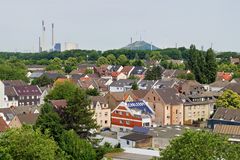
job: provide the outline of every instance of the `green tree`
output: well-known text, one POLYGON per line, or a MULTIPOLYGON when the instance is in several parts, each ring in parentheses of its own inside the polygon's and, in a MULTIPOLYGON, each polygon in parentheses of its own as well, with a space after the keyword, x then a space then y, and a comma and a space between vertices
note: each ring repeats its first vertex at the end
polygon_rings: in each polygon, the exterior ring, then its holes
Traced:
POLYGON ((77 68, 78 61, 77 58, 73 57, 69 57, 65 62, 64 69, 65 67, 65 72, 68 73, 69 73, 73 70, 77 68))
POLYGON ((73 95, 72 95, 68 101, 68 107, 65 109, 64 118, 65 125, 67 129, 72 129, 79 135, 84 138, 89 136, 91 130, 97 129, 98 127, 95 120, 92 118, 94 114, 94 111, 91 110, 90 107, 89 108, 91 102, 85 91, 79 88, 76 88, 73 95))
POLYGON ((81 139, 79 137, 74 131, 75 130, 68 130, 70 131, 66 131, 62 134, 61 139, 60 146, 62 150, 68 154, 69 159, 80 160, 92 160, 96 159, 96 155, 95 151, 92 146, 87 140, 81 139))
POLYGON ((54 140, 58 142, 60 141, 60 137, 64 130, 63 126, 61 122, 61 119, 58 114, 54 111, 52 106, 48 103, 46 103, 42 106, 41 111, 41 113, 38 118, 34 127, 40 129, 42 133, 44 133, 48 132, 50 136, 54 138, 54 140))
POLYGON ((132 85, 131 89, 136 90, 138 90, 138 85, 136 81, 134 81, 134 83, 132 85))
POLYGON ((225 90, 218 98, 216 102, 216 107, 222 107, 226 108, 239 109, 240 107, 240 97, 237 93, 232 91, 233 90, 225 90))
POLYGON ((195 78, 194 74, 190 73, 186 73, 188 74, 181 74, 177 76, 177 78, 182 79, 191 80, 195 80, 195 78))
POLYGON ((50 59, 50 63, 46 68, 46 70, 61 70, 62 68, 62 60, 59 58, 55 58, 51 60, 50 59))
POLYGON ((53 100, 64 99, 68 100, 72 98, 77 87, 76 85, 68 81, 63 82, 65 83, 59 83, 54 86, 54 87, 49 93, 46 97, 45 99, 48 100, 53 100))
POLYGON ((107 57, 107 60, 111 63, 109 64, 116 65, 117 64, 117 60, 115 56, 113 54, 109 54, 107 57))
POLYGON ((102 56, 98 58, 97 63, 96 61, 97 66, 106 65, 104 64, 109 64, 109 63, 108 59, 102 56))
POLYGON ((167 148, 160 153, 160 160, 203 160, 207 159, 212 160, 223 159, 227 160, 240 159, 239 146, 239 144, 231 144, 226 137, 206 131, 188 131, 183 134, 183 135, 172 140, 167 148))
POLYGON ((100 92, 95 88, 93 89, 88 89, 86 90, 86 94, 90 96, 99 96, 100 94, 100 92))
POLYGON ((34 79, 31 83, 33 85, 37 85, 41 87, 46 86, 52 84, 53 84, 53 80, 48 77, 48 76, 44 74, 38 78, 34 79))
POLYGON ((206 55, 206 64, 204 72, 205 70, 206 79, 207 77, 207 82, 208 84, 214 82, 216 78, 217 70, 217 64, 215 55, 212 49, 211 48, 207 50, 206 55))
POLYGON ((128 61, 129 62, 127 57, 124 55, 120 55, 117 60, 119 62, 117 63, 124 66, 128 65, 128 61))
MULTIPOLYGON (((17 129, 11 129, 6 132, 0 136, 0 146, 4 148, 4 150, 0 149, 0 153, 5 152, 4 156, 8 158, 8 159, 21 160, 52 160, 57 159, 58 155, 58 147, 54 140, 52 140, 49 136, 42 134, 39 130, 35 131, 31 128, 33 127, 24 126, 24 127, 17 129)), ((0 154, 1 157, 3 155, 1 154, 0 154)))
POLYGON ((161 79, 162 69, 160 66, 155 66, 152 68, 147 70, 145 76, 145 80, 157 80, 161 79))

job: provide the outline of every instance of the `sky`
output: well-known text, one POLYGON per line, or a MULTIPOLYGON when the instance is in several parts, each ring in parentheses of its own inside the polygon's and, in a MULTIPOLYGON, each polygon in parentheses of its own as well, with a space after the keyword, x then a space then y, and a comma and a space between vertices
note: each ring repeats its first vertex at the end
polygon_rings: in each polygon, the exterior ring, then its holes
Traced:
POLYGON ((46 43, 50 48, 51 38, 51 23, 55 23, 55 41, 61 43, 70 42, 74 42, 78 44, 80 49, 91 49, 102 50, 115 49, 123 47, 130 43, 131 36, 133 41, 142 40, 153 43, 156 47, 163 48, 179 46, 184 46, 188 48, 191 44, 195 44, 198 49, 203 46, 205 51, 212 44, 215 51, 235 51, 240 52, 240 0, 0 0, 0 51, 14 51, 29 52, 38 50, 38 37, 41 36, 41 21, 44 20, 46 27, 46 43))

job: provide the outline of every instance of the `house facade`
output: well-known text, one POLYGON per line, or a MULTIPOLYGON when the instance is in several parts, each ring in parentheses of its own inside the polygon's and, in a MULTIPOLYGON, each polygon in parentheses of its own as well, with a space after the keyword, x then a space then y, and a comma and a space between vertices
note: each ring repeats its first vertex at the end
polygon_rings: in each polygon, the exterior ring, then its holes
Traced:
POLYGON ((150 127, 154 125, 155 117, 155 113, 148 104, 144 101, 137 101, 133 102, 123 102, 118 105, 111 113, 111 122, 112 126, 111 127, 113 131, 121 131, 132 130, 134 126, 143 127, 150 127))

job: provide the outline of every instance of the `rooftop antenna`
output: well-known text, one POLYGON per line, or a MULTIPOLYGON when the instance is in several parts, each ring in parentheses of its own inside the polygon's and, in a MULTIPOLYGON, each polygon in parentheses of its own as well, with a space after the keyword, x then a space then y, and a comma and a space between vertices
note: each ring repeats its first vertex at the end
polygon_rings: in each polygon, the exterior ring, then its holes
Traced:
POLYGON ((52 23, 52 48, 54 45, 54 23, 52 23))

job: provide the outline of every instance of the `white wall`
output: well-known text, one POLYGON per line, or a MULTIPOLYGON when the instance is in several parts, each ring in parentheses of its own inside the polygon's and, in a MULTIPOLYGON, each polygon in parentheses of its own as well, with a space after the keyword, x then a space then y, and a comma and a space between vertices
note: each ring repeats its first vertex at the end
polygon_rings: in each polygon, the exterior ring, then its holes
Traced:
POLYGON ((135 142, 133 141, 128 140, 124 139, 121 139, 120 137, 120 142, 121 148, 134 148, 135 146, 135 142), (127 140, 129 143, 130 144, 127 144, 127 140))
POLYGON ((2 81, 0 81, 0 108, 4 108, 4 96, 5 90, 4 85, 2 81))

